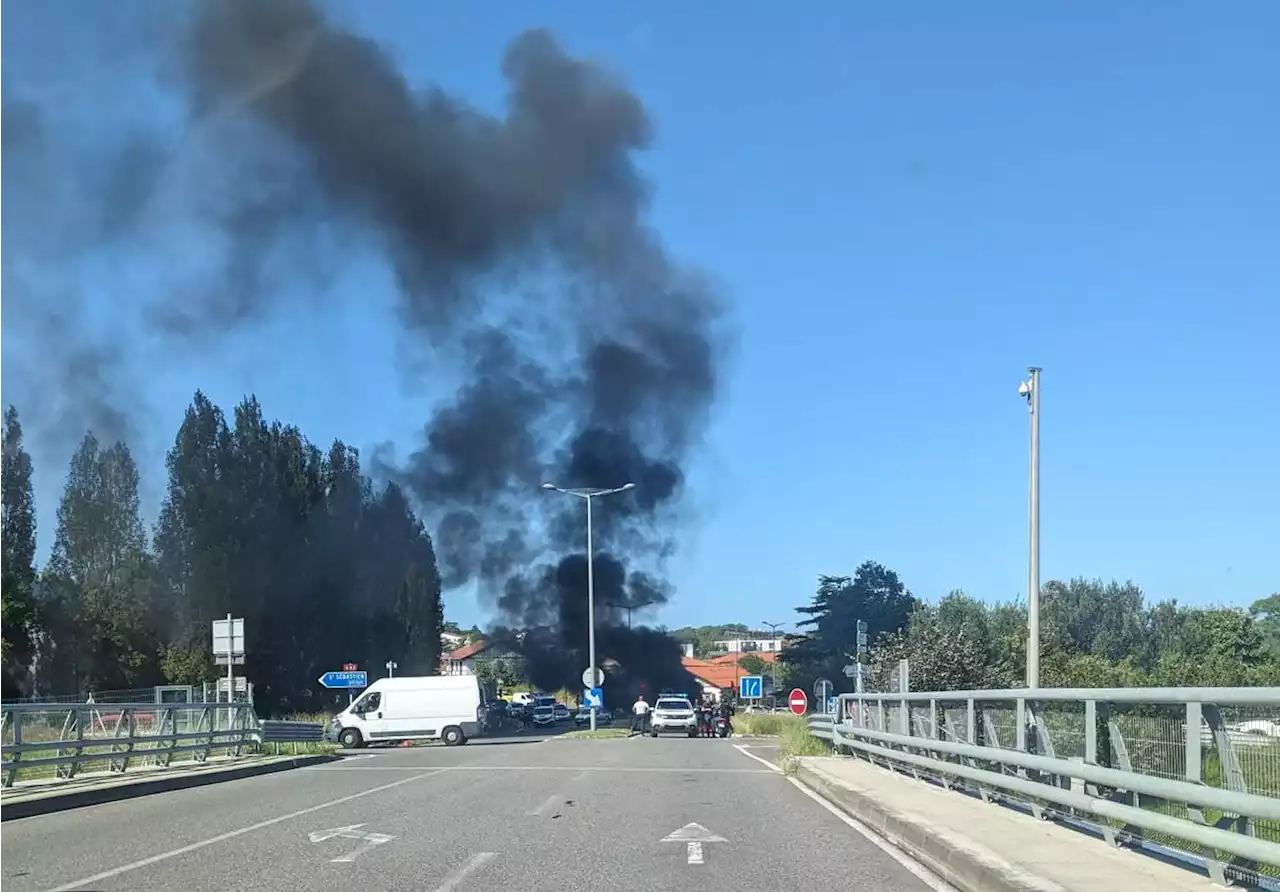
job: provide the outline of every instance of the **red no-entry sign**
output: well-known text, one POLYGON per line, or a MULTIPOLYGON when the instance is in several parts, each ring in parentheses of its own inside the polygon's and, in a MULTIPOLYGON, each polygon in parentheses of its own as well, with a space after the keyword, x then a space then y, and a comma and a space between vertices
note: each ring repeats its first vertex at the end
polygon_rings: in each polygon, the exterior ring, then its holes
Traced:
POLYGON ((788 700, 791 711, 797 715, 802 715, 807 711, 808 699, 804 690, 796 688, 790 692, 788 700))

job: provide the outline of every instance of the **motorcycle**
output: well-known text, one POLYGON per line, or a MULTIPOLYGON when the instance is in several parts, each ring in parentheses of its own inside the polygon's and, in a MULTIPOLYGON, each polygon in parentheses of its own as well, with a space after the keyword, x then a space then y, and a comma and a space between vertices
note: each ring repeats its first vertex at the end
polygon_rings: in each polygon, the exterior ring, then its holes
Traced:
POLYGON ((720 738, 726 738, 730 736, 732 732, 732 727, 730 721, 726 718, 722 716, 717 716, 714 721, 715 735, 720 738))

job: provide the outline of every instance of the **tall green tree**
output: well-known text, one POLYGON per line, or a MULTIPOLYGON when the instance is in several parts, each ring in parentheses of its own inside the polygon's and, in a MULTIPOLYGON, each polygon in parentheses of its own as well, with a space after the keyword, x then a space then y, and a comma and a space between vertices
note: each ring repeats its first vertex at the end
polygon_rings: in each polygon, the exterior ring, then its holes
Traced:
POLYGON ((866 561, 858 567, 853 576, 820 576, 817 592, 811 604, 797 609, 806 619, 796 625, 806 632, 794 637, 778 658, 792 670, 789 674, 794 683, 807 685, 821 675, 842 686, 844 679, 842 670, 856 655, 856 623, 861 620, 867 623, 869 640, 905 627, 919 603, 906 588, 895 572, 874 561, 866 561))
POLYGON ((55 651, 54 672, 76 692, 129 687, 155 682, 155 646, 151 616, 155 577, 140 513, 139 472, 127 446, 119 442, 104 450, 90 432, 74 453, 60 506, 54 544, 46 576, 53 594, 50 604, 55 651))
POLYGON ((0 662, 3 675, 3 697, 27 696, 31 690, 31 669, 39 626, 35 600, 36 566, 36 519, 32 461, 23 444, 23 432, 16 408, 11 405, 5 412, 2 446, 2 467, 0 474, 0 602, 2 609, 0 628, 2 634, 0 662))
POLYGON ((209 622, 231 613, 246 620, 246 664, 243 671, 255 682, 255 701, 267 712, 322 709, 335 701, 314 683, 318 674, 349 661, 377 671, 388 659, 399 663, 401 673, 431 673, 438 669, 443 618, 439 574, 431 541, 400 488, 390 485, 376 494, 360 469, 360 453, 338 440, 322 451, 309 442, 298 428, 267 419, 258 401, 250 396, 236 406, 230 422, 202 393, 196 393, 167 459, 169 482, 154 538, 166 605, 164 668, 171 681, 194 681, 209 674, 214 660, 209 651, 209 622))

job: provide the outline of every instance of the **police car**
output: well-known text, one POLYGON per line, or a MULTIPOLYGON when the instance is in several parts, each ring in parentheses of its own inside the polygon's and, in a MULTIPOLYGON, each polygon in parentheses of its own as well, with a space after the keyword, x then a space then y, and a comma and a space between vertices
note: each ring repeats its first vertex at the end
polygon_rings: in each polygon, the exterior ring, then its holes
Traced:
POLYGON ((652 737, 658 737, 660 733, 683 733, 692 738, 697 736, 697 721, 693 705, 686 693, 662 693, 657 700, 650 716, 650 733, 652 737))

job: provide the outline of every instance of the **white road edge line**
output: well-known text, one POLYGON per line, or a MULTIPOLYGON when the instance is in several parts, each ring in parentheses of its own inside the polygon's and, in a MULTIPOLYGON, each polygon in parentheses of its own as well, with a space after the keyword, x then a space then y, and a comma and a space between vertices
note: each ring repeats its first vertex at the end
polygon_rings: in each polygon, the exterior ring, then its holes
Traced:
POLYGON ((450 892, 458 886, 465 878, 479 869, 495 857, 497 853, 489 852, 481 852, 471 857, 461 868, 451 875, 437 888, 434 892, 450 892))
POLYGON ((323 803, 276 817, 206 839, 186 846, 152 856, 57 887, 49 892, 71 892, 85 886, 93 886, 105 880, 183 855, 299 817, 336 806, 441 773, 439 770, 432 770, 385 784, 323 803))
POLYGON ((746 745, 735 744, 732 746, 745 756, 754 760, 764 765, 772 771, 781 774, 781 769, 776 765, 768 760, 747 751, 746 745))
MULTIPOLYGON (((900 849, 890 843, 870 828, 850 816, 792 777, 784 778, 809 798, 814 801, 887 854, 935 892, 959 892, 956 888, 932 872, 900 849)), ((743 746, 733 745, 744 755, 766 765, 778 774, 782 774, 781 768, 763 758, 746 751, 743 746)))

